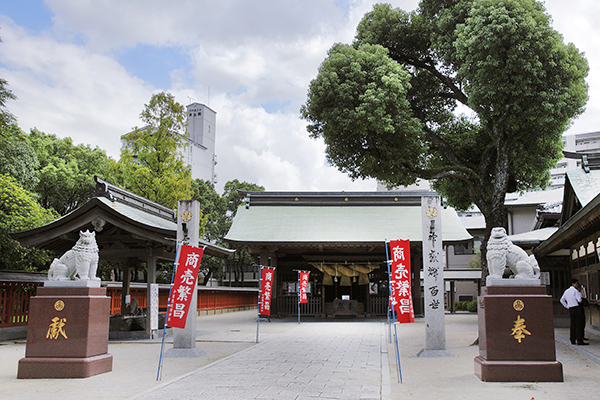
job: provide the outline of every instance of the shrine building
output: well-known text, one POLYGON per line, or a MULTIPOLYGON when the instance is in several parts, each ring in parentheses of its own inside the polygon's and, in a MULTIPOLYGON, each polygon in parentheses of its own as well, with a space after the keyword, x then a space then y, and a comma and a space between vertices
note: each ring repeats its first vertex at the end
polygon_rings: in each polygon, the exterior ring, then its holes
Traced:
MULTIPOLYGON (((388 307, 388 275, 386 261, 385 240, 410 239, 412 293, 416 315, 423 315, 422 272, 422 218, 421 197, 437 195, 430 191, 374 192, 265 192, 241 191, 246 201, 239 208, 225 240, 234 246, 246 246, 259 260, 260 265, 276 268, 271 307, 271 316, 292 316, 298 314, 298 271, 310 271, 308 303, 301 305, 300 315, 323 317, 361 316, 366 317, 386 315, 388 307)), ((442 242, 444 246, 468 243, 473 238, 463 226, 455 210, 449 207, 441 207, 442 231, 442 242)))

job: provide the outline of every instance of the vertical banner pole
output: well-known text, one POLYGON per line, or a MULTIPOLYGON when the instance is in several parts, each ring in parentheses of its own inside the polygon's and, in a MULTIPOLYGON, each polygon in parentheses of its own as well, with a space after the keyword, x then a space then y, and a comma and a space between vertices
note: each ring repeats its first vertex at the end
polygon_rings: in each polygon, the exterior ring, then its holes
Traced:
POLYGON ((171 281, 169 291, 167 307, 165 318, 165 321, 163 327, 163 332, 161 344, 161 348, 157 373, 157 382, 162 377, 161 370, 163 353, 165 338, 167 324, 166 323, 166 317, 169 312, 171 293, 174 284, 174 280, 176 269, 177 268, 180 249, 181 244, 179 241, 176 246, 176 255, 175 257, 171 281))
POLYGON ((298 271, 298 324, 300 324, 300 271, 298 271))
POLYGON ((259 280, 258 285, 259 289, 258 294, 257 318, 256 344, 257 343, 259 342, 259 330, 260 310, 261 290, 262 271, 263 267, 262 264, 259 269, 259 280))
MULTIPOLYGON (((395 311, 392 302, 392 290, 391 261, 389 255, 388 244, 390 243, 385 239, 386 258, 386 262, 388 270, 388 283, 390 301, 389 301, 392 312, 392 322, 394 325, 394 334, 396 355, 398 368, 398 371, 397 371, 399 382, 402 383, 402 377, 400 359, 399 353, 398 340, 396 320, 395 311)), ((391 337, 391 331, 390 334, 391 337)))

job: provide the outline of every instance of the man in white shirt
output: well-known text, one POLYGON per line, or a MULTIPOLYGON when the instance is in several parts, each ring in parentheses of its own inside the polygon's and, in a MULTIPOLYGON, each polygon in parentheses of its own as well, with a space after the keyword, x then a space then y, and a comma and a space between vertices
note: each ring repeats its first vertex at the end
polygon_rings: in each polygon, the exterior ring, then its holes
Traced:
POLYGON ((581 304, 582 300, 582 296, 579 290, 579 283, 577 279, 573 279, 569 288, 565 290, 560 300, 562 305, 569 310, 570 318, 570 340, 572 344, 583 345, 588 345, 589 343, 584 343, 584 329, 585 315, 583 307, 581 304))

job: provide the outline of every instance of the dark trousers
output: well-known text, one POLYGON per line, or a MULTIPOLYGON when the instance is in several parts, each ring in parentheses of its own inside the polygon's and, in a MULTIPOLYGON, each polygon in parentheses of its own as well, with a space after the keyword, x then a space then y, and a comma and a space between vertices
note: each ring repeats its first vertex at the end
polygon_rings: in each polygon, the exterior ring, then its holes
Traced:
POLYGON ((571 343, 581 343, 584 337, 585 317, 583 307, 579 306, 569 308, 570 320, 570 339, 571 343))

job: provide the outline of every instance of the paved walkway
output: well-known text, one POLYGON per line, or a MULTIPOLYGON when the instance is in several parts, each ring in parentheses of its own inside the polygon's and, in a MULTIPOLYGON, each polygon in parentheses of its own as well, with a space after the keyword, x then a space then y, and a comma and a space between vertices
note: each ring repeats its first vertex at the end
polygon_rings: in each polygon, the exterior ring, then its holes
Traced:
POLYGON ((382 321, 331 321, 315 322, 271 319, 260 323, 260 344, 255 344, 256 330, 255 311, 198 317, 197 347, 206 353, 194 358, 164 358, 162 381, 155 381, 161 341, 110 342, 108 351, 114 356, 113 371, 85 379, 42 380, 16 380, 18 360, 25 354, 25 342, 0 342, 0 398, 23 399, 58 398, 65 400, 84 399, 178 399, 384 399, 436 399, 493 400, 497 399, 556 400, 588 398, 597 392, 600 373, 600 335, 588 330, 591 346, 572 346, 568 341, 568 329, 555 329, 557 358, 563 365, 565 383, 482 383, 474 374, 474 360, 479 348, 470 345, 477 338, 477 316, 472 314, 446 315, 446 344, 453 357, 435 358, 419 358, 415 355, 423 348, 425 328, 423 321, 398 326, 402 379, 400 384, 394 346, 388 342, 388 327, 382 321))
POLYGON ((328 323, 304 323, 281 335, 201 369, 134 397, 134 399, 162 400, 169 399, 302 399, 380 399, 382 390, 382 370, 387 372, 387 368, 382 368, 382 349, 386 348, 384 340, 384 327, 383 323, 357 322, 332 322, 328 323))

